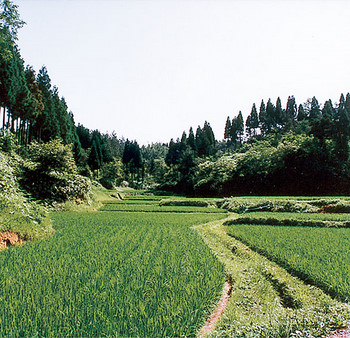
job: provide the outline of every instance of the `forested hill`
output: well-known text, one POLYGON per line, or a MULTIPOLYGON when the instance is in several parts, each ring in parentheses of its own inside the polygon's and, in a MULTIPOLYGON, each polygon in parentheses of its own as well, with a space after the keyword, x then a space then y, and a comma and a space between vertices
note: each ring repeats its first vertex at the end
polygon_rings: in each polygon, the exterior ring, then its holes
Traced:
POLYGON ((22 59, 17 41, 17 32, 24 24, 13 1, 1 1, 0 31, 0 151, 8 153, 14 152, 27 162, 16 161, 22 168, 18 172, 20 184, 30 190, 30 179, 40 183, 45 175, 47 184, 35 192, 36 198, 47 198, 57 196, 61 199, 75 199, 85 195, 89 189, 87 185, 74 190, 74 182, 88 182, 83 177, 97 181, 109 188, 120 185, 146 189, 165 190, 183 194, 197 195, 226 196, 241 194, 282 194, 297 195, 348 194, 350 186, 349 144, 350 126, 350 95, 340 94, 339 102, 333 103, 330 99, 321 105, 315 97, 298 105, 293 95, 288 98, 286 106, 282 107, 280 97, 274 104, 269 98, 266 103, 262 100, 258 109, 254 103, 250 113, 244 120, 242 112, 222 122, 222 141, 217 141, 209 122, 183 133, 176 140, 171 139, 167 145, 159 143, 140 146, 136 141, 118 137, 116 133, 104 134, 97 130, 90 130, 79 123, 76 127, 72 111, 68 111, 67 104, 52 81, 45 66, 37 72, 22 59), (62 194, 55 195, 49 188, 54 186, 61 187, 62 194), (66 162, 67 168, 61 167, 66 162))

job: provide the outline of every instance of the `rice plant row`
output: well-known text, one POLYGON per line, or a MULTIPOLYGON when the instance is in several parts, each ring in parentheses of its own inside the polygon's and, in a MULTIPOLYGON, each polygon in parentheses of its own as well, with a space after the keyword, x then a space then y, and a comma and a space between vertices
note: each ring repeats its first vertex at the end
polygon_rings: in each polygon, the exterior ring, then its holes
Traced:
POLYGON ((53 236, 40 241, 30 242, 21 247, 10 248, 0 253, 0 304, 0 336, 187 336, 195 335, 220 295, 224 279, 224 268, 211 253, 197 233, 190 229, 191 225, 208 222, 224 216, 217 214, 183 214, 103 212, 95 213, 78 213, 66 212, 53 215, 56 232, 53 236))
POLYGON ((146 212, 160 212, 183 213, 227 213, 227 210, 218 208, 210 207, 185 206, 164 206, 144 204, 138 204, 116 203, 109 203, 102 206, 100 210, 103 211, 113 211, 146 212))
POLYGON ((350 300, 350 256, 348 251, 350 246, 350 228, 335 228, 293 227, 261 225, 232 225, 226 227, 227 233, 231 235, 285 267, 289 270, 303 279, 319 286, 332 295, 342 300, 350 300))

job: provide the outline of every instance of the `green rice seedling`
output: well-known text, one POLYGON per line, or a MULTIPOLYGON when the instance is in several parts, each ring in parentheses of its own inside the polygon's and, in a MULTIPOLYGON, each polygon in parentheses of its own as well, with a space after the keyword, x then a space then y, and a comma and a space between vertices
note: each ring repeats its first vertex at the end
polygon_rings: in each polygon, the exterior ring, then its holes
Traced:
POLYGON ((111 204, 106 204, 99 210, 104 211, 114 211, 137 212, 159 212, 166 213, 164 212, 179 213, 227 213, 227 210, 217 208, 209 207, 187 206, 164 206, 144 204, 138 204, 116 203, 111 204))
POLYGON ((225 277, 223 268, 191 226, 221 218, 223 214, 183 214, 106 212, 92 213, 57 213, 52 215, 56 231, 54 235, 40 241, 30 242, 19 248, 12 248, 0 253, 0 301, 4 306, 0 306, 0 336, 129 336, 149 337, 166 336, 194 336, 212 309, 220 294, 225 277))
POLYGON ((342 300, 350 300, 350 257, 348 251, 350 244, 350 228, 319 228, 313 227, 254 225, 233 225, 226 227, 227 232, 231 235, 280 264, 296 275, 305 280, 321 287, 330 294, 342 300))

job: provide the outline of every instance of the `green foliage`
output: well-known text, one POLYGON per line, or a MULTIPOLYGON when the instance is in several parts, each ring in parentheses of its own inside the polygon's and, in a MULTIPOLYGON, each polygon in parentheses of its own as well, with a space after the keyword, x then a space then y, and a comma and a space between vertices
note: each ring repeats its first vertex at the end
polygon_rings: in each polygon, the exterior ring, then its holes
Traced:
POLYGON ((113 187, 121 185, 122 182, 124 178, 123 165, 121 160, 115 158, 113 161, 103 164, 100 171, 100 177, 99 181, 104 187, 108 189, 112 189, 113 187))
POLYGON ((184 200, 180 199, 172 200, 174 199, 164 199, 160 201, 159 205, 162 206, 190 206, 205 207, 209 207, 210 205, 211 204, 207 201, 203 199, 188 199, 184 200))
POLYGON ((2 0, 0 6, 1 10, 0 15, 0 31, 7 30, 13 41, 17 39, 17 31, 24 26, 25 22, 24 21, 20 19, 20 16, 17 9, 19 7, 12 2, 13 1, 7 0, 2 0))
POLYGON ((11 133, 4 130, 0 130, 0 151, 4 151, 5 152, 10 153, 13 151, 19 150, 18 149, 18 144, 16 139, 14 135, 11 133))
MULTIPOLYGON (((335 213, 340 212, 348 212, 349 205, 349 201, 344 199, 324 198, 319 198, 315 197, 314 199, 289 197, 290 198, 282 197, 276 198, 260 197, 262 198, 254 197, 249 198, 244 197, 240 198, 229 198, 223 199, 217 202, 217 205, 222 208, 227 209, 232 212, 243 214, 249 212, 277 212, 284 213, 289 212, 296 213, 322 213, 331 212, 335 213)), ((306 217, 315 217, 314 215, 306 217)), ((268 213, 264 214, 268 216, 268 213)))
POLYGON ((32 239, 41 237, 52 232, 52 226, 45 209, 34 201, 27 198, 21 190, 18 183, 16 172, 21 165, 22 160, 15 153, 10 156, 5 154, 0 151, 0 232, 8 230, 16 232, 23 239, 32 239))
POLYGON ((61 140, 54 140, 47 143, 40 144, 35 142, 28 148, 29 157, 31 162, 27 162, 22 181, 23 186, 29 191, 38 199, 44 199, 62 201, 79 199, 83 200, 88 199, 91 189, 90 180, 77 174, 77 168, 73 156, 71 146, 62 144, 61 140))
POLYGON ((336 201, 336 203, 328 204, 324 206, 323 207, 321 211, 327 213, 350 213, 350 202, 348 201, 336 201))
POLYGON ((214 304, 219 297, 224 280, 224 270, 198 235, 190 226, 216 219, 218 215, 208 214, 183 214, 131 213, 102 212, 98 213, 66 213, 53 214, 56 235, 41 242, 27 244, 19 250, 8 250, 0 254, 0 284, 1 290, 0 301, 7 304, 0 308, 0 335, 53 336, 194 336, 211 311, 214 304))

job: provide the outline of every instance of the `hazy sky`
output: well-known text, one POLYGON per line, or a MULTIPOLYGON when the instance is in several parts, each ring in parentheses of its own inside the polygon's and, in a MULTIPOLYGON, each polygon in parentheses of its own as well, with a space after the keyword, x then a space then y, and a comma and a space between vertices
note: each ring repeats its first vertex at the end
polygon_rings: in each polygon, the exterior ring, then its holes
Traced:
POLYGON ((226 116, 235 117, 241 109, 245 119, 255 101, 258 108, 262 99, 266 102, 270 97, 274 104, 279 95, 284 106, 289 95, 295 95, 298 105, 314 95, 322 104, 328 99, 338 102, 341 93, 350 92, 350 1, 324 0, 280 1, 165 0, 15 0, 22 18, 28 24, 19 31, 19 47, 26 64, 33 65, 38 72, 42 65, 46 65, 53 84, 58 87, 60 95, 64 96, 77 121, 91 129, 98 129, 103 132, 115 130, 118 136, 136 140, 140 143, 163 142, 179 137, 192 126, 194 130, 206 120, 211 124, 217 139, 222 139, 226 116))

